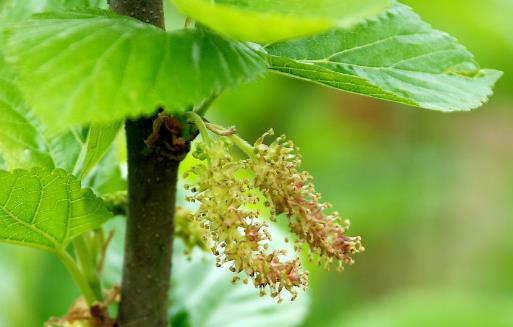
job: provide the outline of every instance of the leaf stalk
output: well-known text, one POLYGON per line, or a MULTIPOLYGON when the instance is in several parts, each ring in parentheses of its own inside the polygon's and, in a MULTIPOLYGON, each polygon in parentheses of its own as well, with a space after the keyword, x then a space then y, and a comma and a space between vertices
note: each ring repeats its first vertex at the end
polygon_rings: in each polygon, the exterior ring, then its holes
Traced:
POLYGON ((99 300, 90 285, 89 282, 77 265, 71 256, 63 249, 56 252, 60 259, 67 269, 71 275, 74 281, 79 288, 82 295, 84 299, 89 306, 92 306, 95 302, 99 300))

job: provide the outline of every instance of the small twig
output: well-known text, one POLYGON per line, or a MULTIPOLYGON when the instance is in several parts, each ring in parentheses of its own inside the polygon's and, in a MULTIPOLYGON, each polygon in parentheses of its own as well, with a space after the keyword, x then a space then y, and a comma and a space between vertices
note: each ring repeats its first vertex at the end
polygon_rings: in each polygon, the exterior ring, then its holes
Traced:
POLYGON ((99 258, 97 268, 97 272, 100 273, 103 271, 105 261, 106 257, 106 252, 110 243, 112 240, 114 236, 114 230, 111 230, 109 233, 100 250, 99 258))
POLYGON ((201 135, 204 142, 208 144, 212 142, 208 134, 208 131, 205 124, 204 118, 199 115, 195 112, 194 111, 190 111, 186 113, 187 116, 190 120, 196 127, 199 131, 201 135))
POLYGON ((237 133, 237 131, 236 127, 232 126, 228 128, 221 128, 220 126, 206 122, 205 121, 205 126, 212 132, 221 136, 229 136, 233 135, 237 133))
POLYGON ((192 19, 190 17, 186 17, 184 24, 184 29, 189 29, 192 23, 192 19))
POLYGON ((199 116, 193 112, 189 112, 189 116, 193 121, 199 129, 201 134, 205 134, 208 138, 204 139, 207 143, 211 141, 208 135, 207 129, 218 135, 223 136, 229 137, 237 147, 241 150, 252 159, 256 159, 253 146, 246 141, 238 135, 235 127, 225 128, 219 125, 214 124, 210 123, 204 118, 199 116))

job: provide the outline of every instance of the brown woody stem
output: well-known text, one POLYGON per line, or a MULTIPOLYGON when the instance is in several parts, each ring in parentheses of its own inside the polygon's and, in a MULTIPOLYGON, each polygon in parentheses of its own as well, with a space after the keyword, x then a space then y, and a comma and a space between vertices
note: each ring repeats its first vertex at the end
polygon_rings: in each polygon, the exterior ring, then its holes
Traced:
MULTIPOLYGON (((184 155, 175 153, 174 160, 172 155, 162 156, 157 145, 150 147, 143 142, 153 131, 153 124, 157 116, 127 121, 125 126, 127 139, 129 200, 120 310, 118 320, 118 327, 161 327, 168 326, 168 295, 170 284, 177 176, 180 158, 184 155)), ((131 16, 164 29, 163 0, 109 0, 110 8, 119 14, 131 16)), ((163 131, 161 142, 168 142, 173 136, 163 131)))

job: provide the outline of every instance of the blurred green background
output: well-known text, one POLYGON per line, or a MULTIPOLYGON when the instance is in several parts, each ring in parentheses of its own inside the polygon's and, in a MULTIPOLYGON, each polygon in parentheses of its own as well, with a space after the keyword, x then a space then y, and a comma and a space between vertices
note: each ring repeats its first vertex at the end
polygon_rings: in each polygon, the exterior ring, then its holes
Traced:
MULTIPOLYGON (((490 103, 475 112, 447 114, 425 111, 351 95, 274 75, 223 95, 207 117, 226 125, 236 125, 244 138, 253 139, 272 127, 279 133, 285 133, 302 148, 305 168, 313 174, 324 199, 333 203, 343 216, 352 219, 351 234, 362 235, 367 252, 356 257, 356 264, 342 273, 328 273, 311 266, 311 308, 303 327, 513 326, 513 19, 513 0, 460 0, 442 1, 404 0, 433 25, 454 35, 474 53, 482 66, 499 69, 505 72, 490 103)), ((0 252, 0 327, 40 326, 50 315, 62 315, 78 294, 65 270, 55 258, 40 251, 21 249, 1 244, 0 252)))

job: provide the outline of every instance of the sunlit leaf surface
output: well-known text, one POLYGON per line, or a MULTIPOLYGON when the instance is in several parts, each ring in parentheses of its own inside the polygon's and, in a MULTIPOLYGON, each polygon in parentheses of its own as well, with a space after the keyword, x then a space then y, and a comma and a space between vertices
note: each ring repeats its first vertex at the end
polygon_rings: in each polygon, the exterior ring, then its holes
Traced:
POLYGON ((424 108, 445 111, 470 110, 478 107, 485 102, 492 93, 492 87, 503 73, 493 70, 481 69, 475 61, 473 55, 448 34, 433 29, 425 23, 407 6, 397 5, 386 13, 376 18, 349 30, 339 29, 317 36, 273 45, 267 48, 272 70, 288 75, 350 92, 424 108))

